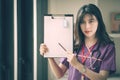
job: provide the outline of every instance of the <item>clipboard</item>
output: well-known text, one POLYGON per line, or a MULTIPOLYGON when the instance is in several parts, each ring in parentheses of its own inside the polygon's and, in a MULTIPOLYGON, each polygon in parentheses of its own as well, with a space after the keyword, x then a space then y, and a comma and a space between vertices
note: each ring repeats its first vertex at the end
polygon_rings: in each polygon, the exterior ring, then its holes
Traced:
POLYGON ((64 51, 58 43, 59 43, 63 46, 68 50, 73 52, 73 35, 74 37, 73 33, 74 29, 73 31, 74 27, 73 29, 74 24, 72 23, 74 23, 74 19, 72 14, 46 14, 48 15, 44 15, 44 42, 47 46, 49 50, 49 52, 45 54, 44 53, 44 57, 66 57, 65 51, 64 51))

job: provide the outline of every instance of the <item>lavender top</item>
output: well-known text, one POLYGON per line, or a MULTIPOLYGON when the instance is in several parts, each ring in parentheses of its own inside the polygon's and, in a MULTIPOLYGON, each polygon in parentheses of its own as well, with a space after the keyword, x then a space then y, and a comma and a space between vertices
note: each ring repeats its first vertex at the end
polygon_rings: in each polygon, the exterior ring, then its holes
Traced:
MULTIPOLYGON (((90 58, 87 58, 84 64, 85 66, 95 72, 99 73, 101 69, 102 70, 106 70, 109 71, 110 74, 114 73, 116 70, 116 63, 115 59, 116 61, 115 56, 115 45, 111 43, 112 44, 105 45, 101 45, 98 50, 97 49, 98 47, 98 42, 93 49, 92 52, 94 51, 93 56, 96 57, 96 55, 97 57, 99 50, 101 54, 99 58, 97 58, 99 59, 95 61, 95 59, 91 59, 91 63, 90 60, 90 58), (96 52, 95 50, 96 50, 97 50, 96 52), (90 66, 91 64, 91 68, 90 66)), ((68 69, 69 70, 68 75, 68 80, 81 80, 81 73, 76 69, 69 64, 69 62, 67 62, 67 58, 62 58, 61 61, 61 63, 65 65, 68 69)), ((89 52, 88 51, 86 45, 84 48, 85 53, 89 52)), ((81 63, 81 57, 79 56, 77 57, 79 62, 81 63)), ((80 50, 79 49, 79 54, 77 55, 81 55, 82 51, 80 50)), ((91 80, 86 77, 85 78, 85 79, 86 80, 91 80)))

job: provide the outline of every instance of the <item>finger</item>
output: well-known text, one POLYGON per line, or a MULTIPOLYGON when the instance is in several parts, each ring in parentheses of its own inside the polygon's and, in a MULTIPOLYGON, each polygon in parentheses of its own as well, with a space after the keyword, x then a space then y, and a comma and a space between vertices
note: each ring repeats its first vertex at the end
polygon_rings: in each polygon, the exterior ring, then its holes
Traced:
POLYGON ((40 49, 40 54, 43 55, 44 55, 45 51, 40 49))
POLYGON ((41 42, 40 46, 44 46, 46 44, 42 43, 41 42))
POLYGON ((67 58, 71 58, 75 56, 75 55, 71 53, 67 53, 67 58))
POLYGON ((44 53, 48 52, 48 49, 46 48, 41 48, 40 51, 42 53, 44 53))
POLYGON ((68 53, 67 56, 68 59, 71 58, 71 57, 68 53))
POLYGON ((40 47, 40 49, 42 49, 46 51, 47 52, 48 51, 48 47, 44 44, 41 44, 40 47))
POLYGON ((67 51, 67 54, 74 54, 70 51, 67 51))
POLYGON ((77 55, 77 54, 73 54, 75 58, 77 55))
POLYGON ((43 56, 44 54, 48 52, 48 49, 46 45, 45 44, 41 44, 39 50, 41 55, 43 56))

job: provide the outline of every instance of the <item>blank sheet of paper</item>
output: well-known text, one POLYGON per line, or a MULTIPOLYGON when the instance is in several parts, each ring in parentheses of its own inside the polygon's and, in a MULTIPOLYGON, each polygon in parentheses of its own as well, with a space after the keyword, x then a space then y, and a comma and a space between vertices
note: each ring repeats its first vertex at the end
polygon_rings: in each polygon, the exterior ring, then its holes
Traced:
POLYGON ((58 43, 61 43, 64 48, 67 48, 65 49, 73 52, 73 15, 59 16, 60 15, 56 16, 47 15, 45 16, 44 17, 44 42, 47 46, 49 50, 50 51, 43 56, 46 57, 66 57, 66 53, 63 48, 60 47, 58 43))

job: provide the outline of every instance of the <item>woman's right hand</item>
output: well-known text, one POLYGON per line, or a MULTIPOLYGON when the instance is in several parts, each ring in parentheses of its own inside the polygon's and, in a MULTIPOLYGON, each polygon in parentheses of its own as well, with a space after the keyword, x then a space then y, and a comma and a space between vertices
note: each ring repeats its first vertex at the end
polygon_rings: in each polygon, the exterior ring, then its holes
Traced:
POLYGON ((48 47, 43 43, 41 44, 40 45, 40 50, 39 48, 40 53, 42 56, 46 53, 48 52, 48 47))

